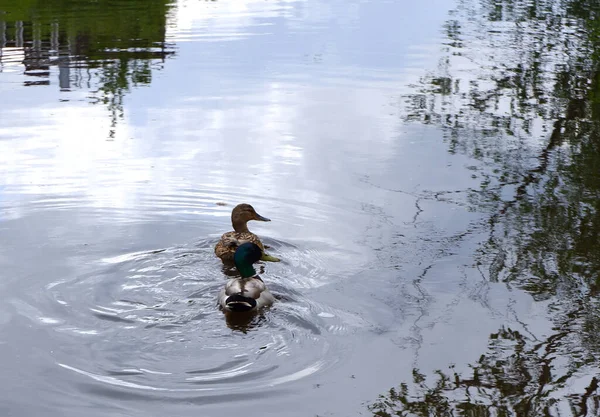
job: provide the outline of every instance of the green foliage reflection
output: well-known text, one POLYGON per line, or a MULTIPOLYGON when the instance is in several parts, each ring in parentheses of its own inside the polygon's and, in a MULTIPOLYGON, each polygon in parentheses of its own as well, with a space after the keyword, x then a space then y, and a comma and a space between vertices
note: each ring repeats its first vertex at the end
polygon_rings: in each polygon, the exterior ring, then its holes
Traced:
POLYGON ((535 300, 547 302, 546 316, 553 324, 552 333, 542 336, 527 335, 505 328, 490 336, 489 348, 471 368, 473 372, 440 371, 433 385, 425 383, 425 377, 415 370, 412 383, 402 383, 370 407, 377 416, 431 415, 506 416, 597 415, 600 411, 600 392, 597 375, 600 364, 600 59, 600 4, 596 2, 543 0, 533 2, 466 0, 460 2, 446 26, 446 53, 437 71, 421 80, 418 93, 411 95, 407 121, 440 125, 444 128, 450 153, 462 153, 482 162, 478 175, 482 179, 480 189, 471 190, 470 199, 479 210, 490 214, 487 223, 489 238, 476 253, 478 267, 485 268, 487 280, 527 291, 535 300))
POLYGON ((10 54, 1 52, 13 48, 23 48, 25 73, 32 78, 25 85, 50 85, 51 67, 56 66, 59 70, 59 85, 62 90, 81 89, 91 89, 95 101, 105 103, 111 112, 114 125, 123 111, 122 103, 124 96, 132 87, 151 83, 153 70, 160 69, 166 57, 174 53, 172 47, 165 42, 167 19, 171 6, 169 0, 104 0, 88 1, 66 0, 5 0, 0 5, 0 48, 0 72, 3 62, 8 63, 10 54))

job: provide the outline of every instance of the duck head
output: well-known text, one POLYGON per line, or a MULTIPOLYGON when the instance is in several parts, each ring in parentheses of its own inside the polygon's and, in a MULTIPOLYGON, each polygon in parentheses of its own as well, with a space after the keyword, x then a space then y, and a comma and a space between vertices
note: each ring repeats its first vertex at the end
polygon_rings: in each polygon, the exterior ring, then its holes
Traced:
POLYGON ((265 217, 258 214, 255 210, 250 204, 243 203, 238 205, 234 208, 232 212, 231 219, 233 227, 236 232, 249 232, 247 226, 247 222, 252 220, 263 221, 267 222, 271 221, 270 219, 265 217))
POLYGON ((263 254, 259 246, 251 242, 243 242, 237 248, 234 255, 234 263, 243 278, 247 278, 257 276, 255 269, 254 270, 253 264, 259 261, 263 254))

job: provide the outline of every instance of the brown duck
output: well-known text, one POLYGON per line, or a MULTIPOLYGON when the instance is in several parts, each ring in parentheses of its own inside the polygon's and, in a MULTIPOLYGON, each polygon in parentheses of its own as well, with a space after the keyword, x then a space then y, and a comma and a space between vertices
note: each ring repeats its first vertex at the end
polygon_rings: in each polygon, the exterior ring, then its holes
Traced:
POLYGON ((238 205, 233 209, 231 217, 232 225, 234 230, 223 234, 221 238, 215 247, 215 254, 225 263, 233 263, 235 252, 238 246, 245 242, 251 242, 257 245, 263 253, 261 260, 274 262, 278 262, 281 260, 264 252, 264 246, 258 236, 248 230, 247 222, 252 220, 269 222, 271 220, 258 214, 252 206, 246 203, 238 205))

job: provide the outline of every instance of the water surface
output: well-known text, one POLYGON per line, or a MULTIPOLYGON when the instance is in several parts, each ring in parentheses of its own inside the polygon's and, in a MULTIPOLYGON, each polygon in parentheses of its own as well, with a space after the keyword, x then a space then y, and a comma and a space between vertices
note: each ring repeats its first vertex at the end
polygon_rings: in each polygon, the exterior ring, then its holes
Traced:
POLYGON ((590 6, 574 2, 513 7, 511 3, 437 1, 412 5, 366 1, 321 3, 312 1, 246 2, 144 1, 76 2, 31 0, 0 3, 0 94, 5 104, 0 115, 0 293, 4 301, 0 307, 0 412, 10 416, 63 416, 222 415, 241 411, 248 415, 388 415, 400 410, 417 415, 452 415, 452 410, 469 409, 478 415, 592 415, 598 407, 597 278, 597 169, 595 28, 589 20, 590 6), (245 324, 227 322, 216 305, 216 295, 231 272, 214 257, 213 248, 221 233, 230 230, 230 209, 244 201, 274 221, 249 225, 283 262, 260 264, 261 274, 280 302, 245 324))

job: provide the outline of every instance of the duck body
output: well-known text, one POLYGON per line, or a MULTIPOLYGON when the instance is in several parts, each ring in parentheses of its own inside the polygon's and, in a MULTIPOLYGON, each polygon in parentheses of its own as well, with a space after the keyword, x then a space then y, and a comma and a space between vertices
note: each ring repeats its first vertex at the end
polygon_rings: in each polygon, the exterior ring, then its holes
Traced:
POLYGON ((215 254, 225 263, 233 263, 235 251, 241 242, 251 242, 258 246, 264 254, 264 247, 258 236, 251 232, 241 232, 231 231, 223 234, 215 247, 215 254))
POLYGON ((248 230, 247 223, 252 220, 270 222, 271 220, 263 216, 259 215, 251 205, 243 203, 238 205, 232 210, 231 221, 234 230, 223 234, 217 243, 214 250, 217 257, 221 259, 223 263, 232 263, 236 249, 243 242, 250 242, 256 245, 260 248, 262 254, 261 259, 265 261, 278 262, 278 258, 268 255, 264 252, 265 248, 258 236, 248 230))
POLYGON ((274 297, 268 290, 264 282, 254 269, 253 264, 261 259, 263 253, 261 248, 253 242, 246 242, 239 245, 235 251, 233 259, 236 267, 242 276, 229 279, 224 288, 219 292, 218 299, 219 304, 225 312, 253 312, 270 305, 275 301, 274 297))
POLYGON ((234 278, 229 280, 226 285, 221 291, 219 295, 219 303, 224 310, 228 312, 245 312, 256 311, 262 308, 273 304, 275 300, 274 296, 270 292, 260 277, 258 275, 245 278, 234 278))

